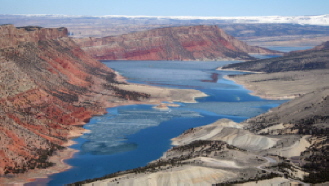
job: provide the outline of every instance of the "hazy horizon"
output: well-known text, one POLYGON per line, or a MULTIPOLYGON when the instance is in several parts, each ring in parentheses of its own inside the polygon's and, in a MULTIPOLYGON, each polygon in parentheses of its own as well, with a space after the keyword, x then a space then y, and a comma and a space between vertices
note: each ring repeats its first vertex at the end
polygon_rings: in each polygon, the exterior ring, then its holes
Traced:
POLYGON ((62 0, 51 1, 35 0, 28 1, 22 0, 0 0, 1 5, 0 10, 0 14, 45 14, 49 15, 94 16, 116 15, 133 16, 179 16, 214 17, 239 17, 244 16, 248 17, 257 16, 307 16, 328 14, 329 1, 325 0, 317 0, 313 1, 303 0, 292 0, 288 1, 282 0, 270 1, 252 0, 248 1, 240 0, 229 1, 207 0, 203 1, 193 0, 188 1, 178 0, 169 0, 165 1, 161 0, 149 0, 139 1, 127 0, 123 1, 105 0, 97 0, 93 1, 81 0, 72 0, 68 1, 62 0))
POLYGON ((307 15, 298 15, 290 16, 276 15, 272 15, 246 16, 240 15, 242 16, 196 16, 190 15, 192 16, 187 15, 183 16, 184 15, 179 16, 171 15, 161 16, 163 15, 127 15, 121 14, 95 15, 82 15, 75 14, 77 15, 65 14, 1 14, 0 12, 0 15, 5 15, 24 16, 58 16, 77 17, 133 17, 131 18, 138 17, 161 17, 165 18, 172 17, 182 18, 187 17, 187 18, 191 17, 191 18, 195 17, 200 18, 240 18, 244 17, 248 18, 257 17, 293 17, 312 16, 318 16, 329 15, 329 13, 325 14, 307 15))

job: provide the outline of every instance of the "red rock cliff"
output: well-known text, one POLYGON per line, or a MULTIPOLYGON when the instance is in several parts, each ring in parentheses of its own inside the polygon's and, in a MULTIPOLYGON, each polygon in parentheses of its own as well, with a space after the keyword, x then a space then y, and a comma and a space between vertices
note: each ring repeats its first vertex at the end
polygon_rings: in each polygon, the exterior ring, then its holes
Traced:
POLYGON ((216 26, 187 26, 183 27, 172 27, 155 29, 147 31, 139 32, 118 36, 99 38, 90 38, 74 39, 87 53, 100 60, 209 60, 232 59, 241 59, 245 60, 254 59, 247 54, 250 53, 257 53, 272 54, 278 52, 259 47, 250 46, 243 42, 238 40, 227 34, 221 29, 216 26))
POLYGON ((23 27, 17 28, 12 25, 4 25, 0 26, 0 38, 1 42, 0 44, 0 48, 14 46, 20 44, 18 43, 27 42, 36 42, 42 40, 55 39, 67 36, 68 32, 69 31, 65 28, 45 28, 29 26, 30 27, 23 27))
POLYGON ((2 25, 0 29, 0 174, 24 172, 29 169, 41 167, 46 167, 50 165, 45 158, 67 141, 70 132, 82 124, 93 115, 104 113, 105 107, 118 100, 131 99, 137 100, 149 96, 141 93, 120 90, 114 86, 121 82, 116 81, 114 72, 101 63, 93 59, 69 38, 67 36, 67 29, 63 28, 55 29, 49 29, 34 27, 16 28, 12 25, 2 25))

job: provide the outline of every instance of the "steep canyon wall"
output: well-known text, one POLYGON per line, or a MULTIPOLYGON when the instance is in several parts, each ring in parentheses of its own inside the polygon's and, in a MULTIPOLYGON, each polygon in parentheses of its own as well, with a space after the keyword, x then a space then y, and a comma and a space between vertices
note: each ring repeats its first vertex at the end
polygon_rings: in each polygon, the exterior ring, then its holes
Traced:
POLYGON ((193 60, 207 61, 229 59, 246 60, 255 59, 247 54, 250 53, 260 53, 267 54, 280 53, 278 52, 259 47, 250 46, 245 43, 234 38, 234 37, 227 34, 221 29, 216 26, 200 26, 194 26, 172 27, 154 29, 147 31, 138 32, 116 36, 112 36, 100 38, 75 38, 76 43, 82 47, 86 52, 95 58, 101 60, 180 60, 184 61, 193 60))
POLYGON ((93 115, 105 113, 105 108, 120 100, 140 100, 149 95, 120 89, 115 86, 124 82, 117 82, 115 72, 103 64, 87 55, 73 40, 66 36, 68 32, 66 28, 51 29, 36 27, 17 28, 12 25, 1 25, 0 30, 0 158, 0 174, 24 172, 29 169, 44 167, 51 165, 46 159, 55 150, 59 149, 64 142, 70 137, 70 133, 76 129, 93 115))

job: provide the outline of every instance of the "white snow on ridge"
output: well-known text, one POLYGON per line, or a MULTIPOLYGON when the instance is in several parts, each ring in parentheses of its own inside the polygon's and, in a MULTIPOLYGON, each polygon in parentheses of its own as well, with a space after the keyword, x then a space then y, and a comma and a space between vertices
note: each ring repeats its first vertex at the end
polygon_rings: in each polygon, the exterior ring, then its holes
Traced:
POLYGON ((263 16, 241 17, 206 17, 184 16, 127 16, 115 15, 99 16, 99 18, 120 18, 141 19, 146 19, 150 18, 157 19, 166 19, 187 20, 220 20, 235 23, 286 23, 299 24, 318 25, 329 26, 329 14, 325 15, 313 16, 263 16))
MULTIPOLYGON (((225 21, 229 23, 286 23, 306 25, 316 25, 329 26, 329 14, 324 15, 310 16, 257 16, 235 17, 209 17, 187 16, 147 16, 141 15, 137 16, 115 15, 93 16, 84 16, 62 15, 40 14, 19 14, 11 16, 17 16, 24 17, 24 16, 32 18, 34 17, 39 18, 81 18, 85 17, 92 18, 98 18, 107 19, 116 18, 139 19, 154 19, 165 20, 169 19, 178 20, 202 20, 225 21)), ((10 16, 9 14, 4 16, 10 16)))

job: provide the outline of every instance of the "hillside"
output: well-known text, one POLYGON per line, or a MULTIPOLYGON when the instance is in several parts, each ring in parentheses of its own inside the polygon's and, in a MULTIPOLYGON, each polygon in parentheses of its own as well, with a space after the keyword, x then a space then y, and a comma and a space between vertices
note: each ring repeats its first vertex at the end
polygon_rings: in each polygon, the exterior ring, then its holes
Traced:
POLYGON ((242 70, 249 71, 263 72, 270 73, 274 72, 295 71, 304 70, 325 69, 329 69, 329 52, 328 48, 320 48, 318 49, 314 48, 314 49, 296 52, 292 52, 282 57, 265 59, 261 60, 251 61, 232 64, 222 67, 222 69, 242 70))
POLYGON ((328 103, 329 93, 328 89, 329 85, 327 80, 329 76, 329 60, 328 41, 311 49, 307 50, 290 52, 283 57, 229 65, 222 69, 229 69, 255 71, 266 72, 259 74, 250 74, 239 76, 234 76, 228 77, 231 79, 253 91, 253 94, 268 98, 295 98, 268 112, 247 120, 244 124, 248 125, 247 129, 259 134, 268 135, 292 135, 296 134, 303 135, 311 135, 309 141, 312 145, 303 152, 298 155, 299 161, 292 160, 295 164, 300 166, 305 171, 310 172, 309 176, 304 177, 306 182, 316 183, 328 181, 327 177, 329 166, 328 162, 329 140, 328 132, 329 130, 329 101, 328 103))
POLYGON ((66 28, 55 28, 25 27, 17 28, 12 25, 1 25, 0 30, 0 159, 0 175, 12 173, 20 173, 31 169, 44 168, 53 165, 47 158, 59 149, 63 149, 62 145, 66 143, 70 137, 78 135, 84 130, 80 127, 92 116, 105 113, 105 108, 123 104, 149 102, 155 104, 164 101, 182 100, 191 101, 194 96, 204 96, 199 91, 189 90, 178 91, 178 90, 155 88, 139 85, 127 84, 111 69, 88 55, 71 39, 67 36, 68 32, 66 28), (135 91, 138 87, 139 92, 135 91))
POLYGON ((305 52, 306 53, 310 51, 316 51, 325 50, 329 50, 329 41, 328 41, 321 43, 322 44, 316 46, 313 48, 306 50, 302 50, 292 51, 285 55, 289 55, 291 56, 303 53, 305 52))
MULTIPOLYGON (((37 27, 30 27, 16 28, 12 25, 2 25, 0 29, 0 98, 0 138, 1 142, 0 149, 1 158, 0 165, 0 174, 24 172, 29 169, 46 167, 51 165, 46 159, 54 151, 61 148, 60 146, 67 141, 71 131, 78 129, 75 125, 81 125, 93 115, 105 113, 104 107, 109 104, 106 100, 119 100, 125 98, 125 94, 132 96, 132 91, 120 92, 120 90, 106 90, 103 85, 110 83, 116 84, 114 71, 85 54, 67 35, 67 28, 49 29, 37 27)), ((149 95, 136 94, 135 100, 149 95)))
POLYGON ((114 36, 99 38, 75 38, 74 41, 81 46, 83 50, 95 58, 101 60, 181 60, 185 61, 192 60, 198 60, 202 61, 227 59, 246 60, 255 59, 247 54, 250 53, 261 53, 266 54, 281 53, 276 51, 272 51, 267 49, 248 45, 227 34, 221 29, 216 26, 185 26, 183 27, 172 27, 155 29, 147 31, 137 32, 118 36, 114 36))
POLYGON ((307 93, 290 101, 283 104, 278 107, 273 109, 269 112, 248 120, 250 124, 249 128, 253 130, 260 130, 266 127, 283 123, 287 123, 294 124, 294 128, 293 126, 292 129, 298 129, 300 133, 312 134, 311 130, 324 129, 329 130, 329 87, 324 87, 324 88, 307 93))
POLYGON ((329 41, 325 41, 327 42, 323 42, 322 44, 315 47, 314 48, 313 50, 318 50, 329 49, 329 41))
MULTIPOLYGON (((296 157, 291 159, 294 164, 300 166, 305 171, 311 173, 303 178, 305 182, 314 183, 328 182, 328 174, 329 166, 328 162, 329 158, 328 154, 329 150, 329 87, 327 82, 329 70, 324 70, 296 71, 280 72, 281 78, 277 79, 275 84, 271 79, 269 82, 262 82, 269 85, 262 88, 262 89, 266 90, 268 86, 271 86, 270 90, 282 89, 282 92, 288 91, 294 89, 294 92, 299 92, 295 99, 285 103, 276 108, 271 109, 271 111, 250 119, 245 122, 248 126, 247 129, 256 133, 264 135, 291 136, 296 134, 301 135, 307 135, 311 136, 308 141, 311 145, 300 153, 296 154, 296 157), (298 73, 297 79, 294 74, 298 73), (284 80, 287 79, 292 78, 289 80, 284 80)), ((268 74, 259 74, 262 79, 266 76, 278 75, 278 73, 272 73, 268 74)), ((257 73, 252 79, 257 79, 257 73)), ((264 91, 267 92, 271 95, 271 91, 264 91)), ((238 79, 237 81, 241 83, 238 79)))

